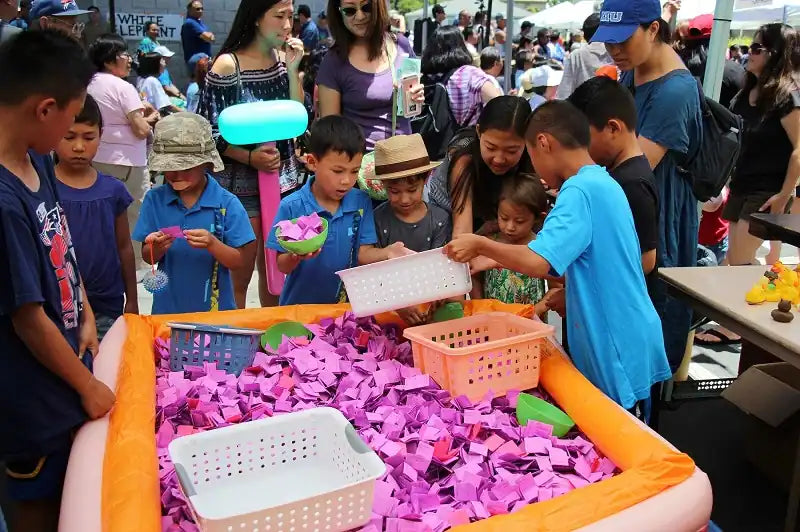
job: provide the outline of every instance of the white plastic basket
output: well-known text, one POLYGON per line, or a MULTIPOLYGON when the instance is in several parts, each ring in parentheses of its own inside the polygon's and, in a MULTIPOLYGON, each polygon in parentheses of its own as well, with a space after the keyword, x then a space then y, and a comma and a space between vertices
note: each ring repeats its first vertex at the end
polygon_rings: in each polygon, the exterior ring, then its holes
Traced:
POLYGON ((443 254, 442 247, 432 250, 336 272, 340 277, 345 287, 354 314, 358 317, 368 316, 424 303, 467 294, 473 288, 468 264, 456 263, 443 254))
POLYGON ((375 480, 385 472, 386 466, 358 435, 347 420, 337 409, 321 407, 240 424, 174 439, 168 447, 182 489, 198 526, 205 532, 336 532, 357 528, 371 519, 375 480))

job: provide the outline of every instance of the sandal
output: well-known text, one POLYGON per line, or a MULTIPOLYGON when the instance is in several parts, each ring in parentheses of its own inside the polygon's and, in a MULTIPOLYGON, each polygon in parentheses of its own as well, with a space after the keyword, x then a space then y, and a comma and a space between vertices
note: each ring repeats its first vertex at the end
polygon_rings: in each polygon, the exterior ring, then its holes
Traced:
POLYGON ((720 330, 716 328, 712 328, 695 335, 694 344, 703 346, 724 345, 733 345, 740 344, 742 340, 741 337, 726 329, 720 330))

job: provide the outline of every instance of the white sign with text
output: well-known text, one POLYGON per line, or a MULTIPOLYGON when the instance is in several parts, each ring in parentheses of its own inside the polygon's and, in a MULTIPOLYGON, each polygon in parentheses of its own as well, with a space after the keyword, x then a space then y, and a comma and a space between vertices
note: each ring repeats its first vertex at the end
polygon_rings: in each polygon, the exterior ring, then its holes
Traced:
POLYGON ((742 9, 758 7, 773 7, 773 0, 736 0, 735 3, 734 9, 742 9))
POLYGON ((183 16, 174 14, 154 14, 132 13, 118 13, 116 15, 116 29, 118 34, 124 38, 130 40, 139 40, 144 37, 144 27, 146 23, 152 21, 158 24, 160 33, 157 41, 180 41, 180 31, 184 20, 183 16))

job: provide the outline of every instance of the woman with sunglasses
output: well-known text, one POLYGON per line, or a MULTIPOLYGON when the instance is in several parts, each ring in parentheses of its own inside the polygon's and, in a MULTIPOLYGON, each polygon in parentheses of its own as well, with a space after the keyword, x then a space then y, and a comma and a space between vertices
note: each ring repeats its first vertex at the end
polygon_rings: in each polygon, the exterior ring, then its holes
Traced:
MULTIPOLYGON (((410 44, 406 37, 389 31, 389 18, 386 2, 379 0, 329 0, 327 13, 331 31, 335 44, 323 60, 317 75, 317 83, 319 87, 319 108, 321 117, 339 114, 353 119, 362 129, 366 139, 368 151, 372 151, 375 143, 393 135, 393 125, 394 87, 397 82, 395 73, 402 64, 403 56, 415 56, 410 44)), ((411 134, 410 122, 402 117, 395 117, 394 127, 396 134, 411 134)), ((412 100, 424 101, 423 85, 419 84, 412 88, 412 100)))
MULTIPOLYGON (((638 115, 637 130, 640 146, 654 172, 659 193, 660 234, 657 250, 657 267, 693 267, 696 263, 699 222, 697 203, 690 182, 678 172, 679 164, 698 150, 702 136, 702 123, 698 83, 670 45, 671 33, 666 19, 671 18, 669 2, 663 13, 660 0, 605 0, 601 12, 601 22, 591 41, 605 43, 607 50, 619 69, 625 72, 620 81, 633 92, 638 115)), ((661 282, 649 287, 652 300, 661 318, 666 351, 672 369, 676 370, 685 354, 693 310, 684 303, 667 295, 665 287, 661 282)))
MULTIPOLYGON (((304 103, 304 95, 299 72, 299 67, 303 57, 303 42, 291 36, 293 17, 292 0, 241 0, 230 31, 206 78, 206 83, 197 112, 209 120, 218 150, 224 162, 224 170, 214 174, 220 185, 236 195, 245 207, 257 238, 257 249, 263 249, 258 176, 259 171, 271 172, 279 171, 281 193, 286 193, 297 187, 298 177, 293 140, 278 142, 275 148, 266 146, 232 146, 219 135, 218 122, 219 114, 228 106, 248 102, 292 99, 304 103)), ((264 251, 252 255, 244 267, 232 272, 235 300, 239 308, 245 308, 247 289, 256 264, 259 274, 259 298, 262 306, 276 306, 278 301, 267 289, 264 251)))
MULTIPOLYGON (((722 217, 730 222, 728 260, 731 265, 755 264, 756 252, 763 242, 749 233, 749 215, 754 212, 763 211, 777 214, 784 213, 795 192, 800 170, 800 36, 791 26, 775 23, 762 26, 754 36, 746 69, 747 76, 743 90, 734 98, 730 109, 743 117, 745 126, 742 148, 736 170, 730 184, 730 195, 722 217)), ((780 244, 776 243, 767 259, 770 264, 779 259, 780 244)))

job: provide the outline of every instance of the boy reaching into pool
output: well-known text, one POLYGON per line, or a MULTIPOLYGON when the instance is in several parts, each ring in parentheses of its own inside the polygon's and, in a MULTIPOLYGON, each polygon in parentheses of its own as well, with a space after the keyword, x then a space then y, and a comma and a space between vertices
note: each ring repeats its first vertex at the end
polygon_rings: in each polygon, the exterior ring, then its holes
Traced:
POLYGON ((255 236, 244 208, 236 196, 221 187, 207 172, 222 170, 223 165, 212 138, 210 124, 200 115, 182 111, 160 120, 155 127, 153 146, 148 162, 150 171, 163 172, 166 184, 151 190, 146 196, 132 238, 142 243, 142 258, 155 265, 169 276, 166 288, 154 294, 152 314, 199 312, 236 309, 230 272, 242 266, 256 249, 255 236))
POLYGON ((537 237, 527 245, 510 245, 472 234, 458 235, 444 248, 449 257, 460 262, 473 261, 473 270, 504 267, 532 277, 567 276, 566 304, 570 353, 577 368, 595 385, 620 405, 645 418, 645 403, 651 396, 651 387, 670 377, 659 318, 647 294, 638 242, 630 209, 622 189, 602 167, 596 165, 589 155, 590 133, 587 118, 569 102, 554 101, 543 104, 531 116, 526 134, 526 144, 538 175, 553 189, 560 189, 556 202, 537 237))
POLYGON ((49 154, 67 133, 82 108, 87 87, 94 70, 80 44, 68 36, 46 30, 21 33, 0 46, 0 134, 0 334, 0 405, 0 461, 5 462, 7 494, 16 503, 11 530, 53 531, 57 530, 61 493, 74 432, 85 420, 103 417, 115 403, 114 393, 91 373, 92 360, 98 348, 94 316, 83 287, 67 221, 59 201, 53 164, 49 154))
POLYGON ((315 173, 302 188, 282 200, 267 240, 267 247, 278 252, 278 267, 287 277, 278 304, 284 305, 345 302, 346 298, 343 286, 335 272, 341 270, 405 255, 411 252, 399 241, 385 248, 378 248, 372 204, 367 193, 354 188, 365 148, 365 139, 359 126, 349 118, 333 115, 317 120, 310 130, 308 166, 315 173), (315 213, 328 220, 328 235, 321 249, 314 253, 302 256, 286 252, 277 241, 274 225, 281 221, 288 220, 315 213))

